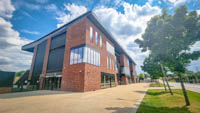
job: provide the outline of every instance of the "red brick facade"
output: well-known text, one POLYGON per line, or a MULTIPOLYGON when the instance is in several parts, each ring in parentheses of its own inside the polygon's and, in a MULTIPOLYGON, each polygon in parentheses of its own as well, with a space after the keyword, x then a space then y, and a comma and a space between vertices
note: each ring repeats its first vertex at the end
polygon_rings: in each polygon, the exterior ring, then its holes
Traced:
POLYGON ((128 85, 128 77, 126 76, 122 76, 121 79, 124 85, 128 85))
POLYGON ((12 91, 12 87, 0 87, 0 94, 7 93, 13 92, 12 91))
POLYGON ((131 63, 130 66, 131 75, 131 79, 133 83, 137 83, 136 82, 137 77, 135 76, 137 76, 135 68, 135 64, 131 63))
POLYGON ((72 25, 67 29, 67 36, 65 52, 63 68, 62 79, 61 90, 81 91, 89 91, 96 90, 101 88, 101 72, 103 72, 110 73, 115 75, 115 83, 117 86, 116 71, 114 67, 114 70, 107 69, 107 56, 113 60, 115 65, 115 56, 112 55, 106 51, 106 41, 107 41, 111 44, 112 44, 105 36, 105 35, 98 30, 87 18, 82 18, 82 19, 78 21, 72 25), (87 44, 92 47, 96 49, 100 52, 101 56, 101 63, 100 67, 85 63, 69 65, 70 57, 70 48, 78 46, 83 44, 87 44), (102 36, 103 42, 103 46, 101 49, 99 38, 98 39, 98 43, 96 46, 95 39, 95 32, 98 32, 98 36, 102 36), (91 42, 89 37, 90 35, 90 30, 89 32, 90 25, 93 29, 93 41, 91 42))
MULTIPOLYGON (((100 31, 87 17, 84 17, 67 27, 66 36, 64 59, 62 73, 61 90, 66 91, 90 91, 97 90, 101 88, 101 72, 112 74, 115 76, 115 84, 117 87, 118 83, 117 81, 116 66, 116 57, 107 51, 106 46, 106 42, 107 42, 114 47, 114 45, 105 35, 105 34, 100 31), (86 44, 100 52, 100 66, 96 66, 91 64, 85 63, 74 64, 70 65, 70 49, 84 44, 86 44), (108 68, 107 63, 107 59, 108 55, 110 60, 111 59, 114 66, 112 65, 112 69, 108 68), (93 29, 93 41, 90 40, 90 27, 94 28, 93 29), (99 33, 98 34, 98 43, 96 44, 95 32, 99 33), (102 36, 102 47, 100 47, 100 36, 102 36)), ((44 80, 43 79, 46 75, 48 60, 49 55, 49 51, 51 44, 51 37, 49 37, 47 42, 43 65, 42 76, 40 83, 40 89, 42 89, 44 84, 44 80)), ((127 61, 128 59, 125 54, 121 54, 120 57, 120 67, 124 67, 133 68, 129 70, 131 70, 135 72, 135 67, 130 67, 127 61)), ((37 45, 34 50, 34 54, 29 77, 31 80, 31 76, 34 64, 36 52, 37 52, 37 45)), ((128 77, 126 76, 122 76, 121 79, 124 84, 128 84, 128 77)), ((132 82, 136 79, 132 78, 132 82)))

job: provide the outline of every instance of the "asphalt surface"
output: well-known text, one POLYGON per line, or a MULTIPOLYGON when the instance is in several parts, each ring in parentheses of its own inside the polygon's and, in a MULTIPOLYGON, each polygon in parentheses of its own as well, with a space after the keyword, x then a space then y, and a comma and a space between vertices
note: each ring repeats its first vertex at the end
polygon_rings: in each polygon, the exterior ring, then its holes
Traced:
MULTIPOLYGON (((188 90, 200 93, 200 85, 198 84, 192 84, 184 83, 185 88, 188 90)), ((180 88, 181 88, 181 84, 179 83, 170 82, 169 84, 172 86, 174 86, 180 88)))

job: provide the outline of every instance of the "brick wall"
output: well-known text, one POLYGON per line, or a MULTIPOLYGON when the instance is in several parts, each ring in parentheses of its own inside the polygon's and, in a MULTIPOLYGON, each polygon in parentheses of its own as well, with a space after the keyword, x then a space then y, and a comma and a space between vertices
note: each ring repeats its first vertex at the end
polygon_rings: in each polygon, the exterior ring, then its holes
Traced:
POLYGON ((61 86, 61 90, 81 91, 89 91, 96 90, 101 88, 101 72, 103 72, 110 73, 115 75, 115 83, 117 86, 117 83, 115 66, 114 64, 114 69, 107 69, 107 56, 112 59, 113 63, 115 64, 116 58, 111 54, 107 52, 106 47, 106 41, 108 41, 112 46, 113 44, 105 37, 106 36, 97 29, 86 17, 85 17, 68 27, 67 32, 66 44, 63 68, 63 72, 61 86), (100 67, 85 63, 69 65, 70 57, 70 48, 78 46, 83 44, 87 44, 99 51, 101 54, 101 63, 100 67), (95 33, 97 30, 99 38, 101 34, 103 41, 103 48, 100 47, 100 42, 98 37, 98 44, 96 45, 95 37, 95 33), (90 26, 92 26, 93 30, 93 42, 90 41, 90 26))
POLYGON ((69 65, 70 59, 70 48, 78 46, 82 44, 85 44, 85 31, 86 33, 85 26, 86 28, 85 23, 86 19, 85 17, 70 26, 67 30, 65 51, 64 55, 64 59, 62 75, 61 88, 61 90, 80 91, 84 91, 84 78, 85 64, 77 64, 69 65))
POLYGON ((0 94, 5 93, 10 93, 12 91, 12 87, 0 87, 0 94))
POLYGON ((121 79, 123 83, 123 84, 128 85, 128 77, 126 76, 122 76, 121 79))

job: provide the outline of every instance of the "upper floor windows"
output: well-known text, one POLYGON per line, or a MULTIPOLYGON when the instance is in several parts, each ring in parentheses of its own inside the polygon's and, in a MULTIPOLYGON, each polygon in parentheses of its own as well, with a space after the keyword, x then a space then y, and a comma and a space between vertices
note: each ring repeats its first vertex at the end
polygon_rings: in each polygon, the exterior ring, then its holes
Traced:
POLYGON ((127 58, 127 64, 129 67, 129 60, 127 58))
POLYGON ((90 41, 93 41, 93 29, 94 28, 90 27, 90 41))
POLYGON ((99 33, 95 32, 96 44, 97 46, 98 44, 98 34, 99 33))
POLYGON ((110 53, 115 56, 115 53, 114 48, 107 40, 106 45, 106 50, 110 53))
POLYGON ((79 47, 80 48, 75 48, 71 49, 70 58, 70 65, 74 64, 83 63, 83 62, 91 64, 98 66, 100 66, 100 52, 99 52, 96 50, 86 45, 87 46, 79 47))
POLYGON ((100 47, 102 48, 103 47, 102 42, 102 36, 100 34, 100 47))

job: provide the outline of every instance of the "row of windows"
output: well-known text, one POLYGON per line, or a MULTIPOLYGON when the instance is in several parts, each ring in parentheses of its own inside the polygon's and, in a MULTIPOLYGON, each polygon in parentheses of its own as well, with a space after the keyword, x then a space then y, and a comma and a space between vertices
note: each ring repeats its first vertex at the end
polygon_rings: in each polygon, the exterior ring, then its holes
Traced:
MULTIPOLYGON (((90 40, 92 43, 93 39, 93 29, 94 28, 90 27, 90 40)), ((97 46, 98 44, 98 32, 95 32, 95 39, 96 41, 95 42, 97 46)), ((102 49, 102 36, 100 34, 100 46, 102 49)))
POLYGON ((71 49, 70 58, 70 65, 74 64, 83 63, 83 62, 91 64, 98 66, 100 66, 100 52, 99 52, 95 50, 90 47, 86 46, 83 47, 71 49))
POLYGON ((127 58, 127 63, 129 67, 129 60, 127 58))
POLYGON ((108 55, 107 58, 107 69, 114 70, 115 66, 115 65, 114 61, 110 58, 109 57, 108 55))

